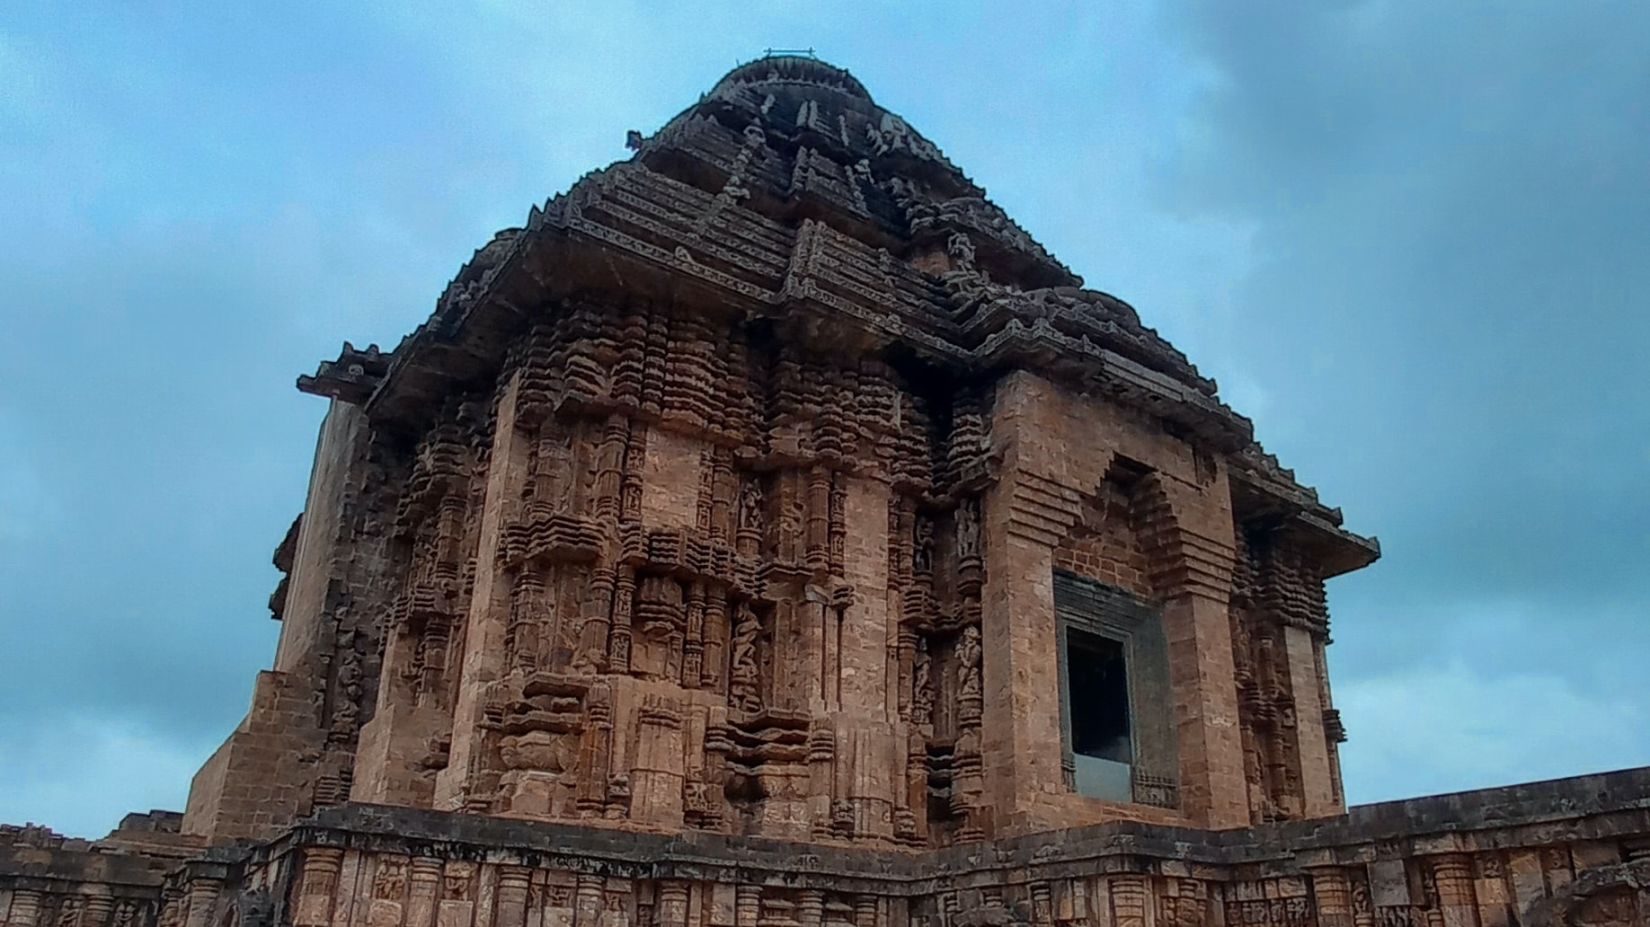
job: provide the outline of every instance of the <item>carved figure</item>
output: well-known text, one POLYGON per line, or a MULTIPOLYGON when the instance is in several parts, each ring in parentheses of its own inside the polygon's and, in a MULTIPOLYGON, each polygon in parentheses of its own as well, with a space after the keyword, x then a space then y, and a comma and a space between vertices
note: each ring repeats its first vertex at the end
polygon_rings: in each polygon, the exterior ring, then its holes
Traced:
POLYGON ((763 494, 759 482, 753 479, 745 482, 739 499, 737 515, 737 528, 738 532, 758 531, 760 527, 763 494))
POLYGON ((979 557, 979 526, 977 504, 974 500, 965 500, 956 509, 956 537, 957 555, 959 559, 970 559, 979 557))
POLYGON ((919 518, 915 520, 914 531, 913 569, 916 573, 925 575, 931 573, 933 561, 933 524, 925 518, 919 518))
POLYGON ((914 668, 912 714, 912 721, 919 725, 931 723, 934 700, 933 683, 931 677, 931 661, 926 642, 920 642, 916 650, 914 668))
POLYGON ((731 700, 735 706, 747 712, 758 711, 761 706, 759 688, 759 670, 757 658, 757 640, 761 631, 759 619, 748 602, 741 602, 737 609, 731 649, 730 690, 731 700))
POLYGON ((975 248, 967 234, 960 232, 954 232, 949 237, 947 243, 947 251, 952 261, 955 270, 967 272, 973 271, 975 266, 975 248))
POLYGON ((982 697, 981 663, 982 653, 978 628, 973 625, 969 625, 963 628, 956 650, 957 658, 957 678, 959 697, 961 701, 978 700, 982 697))

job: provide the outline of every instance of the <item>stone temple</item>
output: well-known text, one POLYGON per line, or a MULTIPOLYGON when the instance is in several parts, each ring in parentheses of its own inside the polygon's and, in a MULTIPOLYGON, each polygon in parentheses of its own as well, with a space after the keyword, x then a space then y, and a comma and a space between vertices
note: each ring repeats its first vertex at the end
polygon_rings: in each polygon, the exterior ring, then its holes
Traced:
POLYGON ((194 777, 185 811, 132 814, 104 840, 67 839, 37 827, 0 827, 0 926, 37 927, 1485 927, 1650 922, 1650 768, 1346 810, 1336 749, 1344 736, 1325 671, 1325 580, 1372 563, 1379 549, 1256 445, 1249 422, 1127 303, 1084 286, 937 149, 841 68, 780 55, 741 65, 651 137, 632 133, 630 159, 589 175, 483 245, 443 292, 431 317, 392 351, 349 346, 297 385, 329 402, 303 512, 274 553, 284 577, 269 603, 282 628, 272 670, 258 674, 248 715, 194 777))

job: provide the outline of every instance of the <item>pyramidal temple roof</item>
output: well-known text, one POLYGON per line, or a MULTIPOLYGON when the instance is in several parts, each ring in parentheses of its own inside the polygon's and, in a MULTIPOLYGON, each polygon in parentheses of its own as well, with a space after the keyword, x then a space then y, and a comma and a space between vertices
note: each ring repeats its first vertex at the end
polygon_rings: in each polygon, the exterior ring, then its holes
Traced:
POLYGON ((1090 288, 1016 223, 926 137, 886 108, 850 72, 811 57, 776 55, 741 64, 650 137, 631 132, 631 158, 583 176, 568 192, 531 209, 524 227, 503 230, 476 252, 445 289, 432 316, 392 352, 353 349, 298 383, 301 389, 364 405, 374 421, 421 424, 451 389, 493 377, 513 342, 536 320, 574 305, 661 300, 720 319, 769 319, 781 337, 807 338, 826 348, 901 359, 959 381, 989 378, 1011 369, 1029 369, 1081 391, 1100 394, 1156 417, 1185 439, 1229 460, 1236 499, 1309 527, 1340 553, 1336 565, 1352 570, 1378 557, 1378 544, 1343 530, 1339 511, 1325 506, 1254 442, 1251 422, 1219 401, 1216 385, 1118 298, 1090 288))

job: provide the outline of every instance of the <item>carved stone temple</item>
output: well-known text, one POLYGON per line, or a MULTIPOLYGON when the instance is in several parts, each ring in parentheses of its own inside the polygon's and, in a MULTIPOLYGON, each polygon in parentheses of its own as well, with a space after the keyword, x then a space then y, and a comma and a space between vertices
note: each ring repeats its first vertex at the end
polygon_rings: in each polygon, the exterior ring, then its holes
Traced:
POLYGON ((195 776, 185 811, 132 814, 105 840, 71 840, 37 827, 0 827, 0 927, 1480 927, 1650 923, 1650 768, 1346 810, 1336 749, 1345 736, 1325 672, 1325 580, 1374 562, 1379 550, 1256 445, 1249 422, 1127 303, 1085 287, 916 130, 879 105, 849 73, 809 58, 773 56, 738 67, 653 136, 631 135, 631 158, 588 175, 482 246, 448 286, 431 317, 392 351, 349 346, 297 385, 329 402, 303 512, 277 548, 279 646, 244 719, 195 776))

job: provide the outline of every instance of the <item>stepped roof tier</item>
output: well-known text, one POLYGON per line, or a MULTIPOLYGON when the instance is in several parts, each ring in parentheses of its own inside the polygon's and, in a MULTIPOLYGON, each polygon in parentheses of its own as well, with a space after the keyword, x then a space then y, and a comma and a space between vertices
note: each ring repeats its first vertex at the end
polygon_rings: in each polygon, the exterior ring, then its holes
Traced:
POLYGON ((1091 288, 1016 223, 930 141, 898 115, 880 107, 851 73, 811 57, 782 56, 758 59, 734 69, 697 102, 649 137, 632 136, 633 157, 582 177, 568 192, 531 209, 524 227, 501 230, 464 265, 442 294, 433 315, 391 353, 345 347, 339 359, 298 380, 303 390, 364 404, 374 421, 425 425, 452 387, 491 378, 510 346, 535 320, 585 299, 662 299, 710 316, 770 320, 779 329, 834 340, 840 351, 883 356, 951 381, 981 380, 1020 367, 1135 407, 1230 461, 1240 506, 1268 512, 1312 543, 1337 573, 1364 567, 1379 556, 1378 542, 1343 529, 1341 511, 1325 505, 1254 441, 1251 422, 1218 399, 1217 386, 1122 300, 1091 288))

